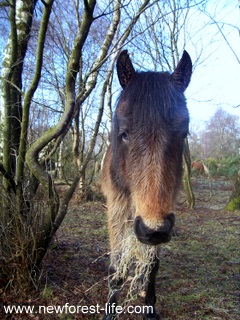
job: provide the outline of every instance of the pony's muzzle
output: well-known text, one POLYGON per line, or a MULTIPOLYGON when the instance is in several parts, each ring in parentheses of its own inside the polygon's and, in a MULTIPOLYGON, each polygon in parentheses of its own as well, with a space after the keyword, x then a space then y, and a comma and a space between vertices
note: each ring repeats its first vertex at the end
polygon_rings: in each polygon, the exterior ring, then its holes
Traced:
POLYGON ((164 219, 160 226, 155 229, 153 229, 147 226, 146 225, 143 220, 140 216, 137 216, 134 221, 134 231, 138 240, 143 243, 145 244, 152 245, 158 245, 158 244, 167 242, 171 240, 172 230, 175 223, 175 217, 173 213, 170 213, 164 217, 164 219))

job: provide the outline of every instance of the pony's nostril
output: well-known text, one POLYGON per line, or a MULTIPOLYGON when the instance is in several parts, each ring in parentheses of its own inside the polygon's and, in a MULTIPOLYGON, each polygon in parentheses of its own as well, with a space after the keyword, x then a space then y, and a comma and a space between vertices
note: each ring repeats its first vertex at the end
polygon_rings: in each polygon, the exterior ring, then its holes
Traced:
POLYGON ((172 229, 175 224, 175 217, 174 213, 170 213, 164 217, 164 224, 166 228, 167 226, 167 225, 172 229))
POLYGON ((138 240, 143 243, 151 245, 158 245, 158 244, 170 241, 171 237, 172 229, 174 225, 175 221, 175 217, 173 213, 171 213, 166 216, 165 217, 161 226, 154 229, 151 228, 146 225, 140 216, 136 216, 134 223, 134 231, 138 240))

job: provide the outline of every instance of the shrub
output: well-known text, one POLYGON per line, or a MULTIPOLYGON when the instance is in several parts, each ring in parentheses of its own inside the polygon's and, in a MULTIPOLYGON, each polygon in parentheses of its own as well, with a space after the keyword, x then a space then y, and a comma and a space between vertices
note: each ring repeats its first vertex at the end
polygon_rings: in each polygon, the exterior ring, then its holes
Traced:
POLYGON ((39 201, 39 205, 37 207, 26 210, 27 214, 18 211, 16 204, 12 198, 7 199, 8 207, 6 208, 1 205, 0 209, 1 213, 0 218, 0 288, 11 289, 16 291, 27 292, 32 286, 37 287, 39 279, 39 270, 36 265, 37 255, 36 238, 40 231, 39 224, 41 221, 45 208, 43 201, 39 201))
POLYGON ((240 157, 227 157, 229 158, 225 158, 221 159, 220 164, 219 171, 219 175, 224 176, 230 179, 232 179, 236 178, 238 170, 239 170, 240 162, 240 157))
POLYGON ((219 159, 211 158, 207 158, 204 162, 207 166, 209 169, 211 176, 223 176, 229 179, 234 179, 237 175, 237 173, 240 167, 240 157, 228 157, 226 158, 219 159))

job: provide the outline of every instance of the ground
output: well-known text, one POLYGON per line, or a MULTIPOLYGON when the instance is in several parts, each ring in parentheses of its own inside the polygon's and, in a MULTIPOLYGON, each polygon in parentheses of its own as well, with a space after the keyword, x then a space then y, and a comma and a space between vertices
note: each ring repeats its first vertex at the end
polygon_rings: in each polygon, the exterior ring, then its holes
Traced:
MULTIPOLYGON (((194 192, 196 196, 196 209, 188 210, 184 201, 184 193, 180 192, 176 213, 177 220, 173 238, 170 242, 162 246, 160 257, 160 268, 157 279, 157 308, 162 320, 181 320, 240 319, 240 211, 231 212, 224 209, 233 187, 233 183, 222 178, 210 179, 203 177, 193 177, 192 183, 194 192)), ((107 280, 107 269, 109 261, 109 251, 104 202, 90 202, 83 204, 72 201, 68 214, 57 234, 44 261, 42 275, 38 291, 33 291, 26 300, 19 295, 17 299, 4 294, 3 301, 5 305, 16 305, 35 306, 34 312, 30 314, 2 314, 0 319, 32 319, 36 320, 55 319, 67 320, 78 319, 101 319, 102 315, 97 313, 97 306, 104 307, 107 300, 108 289, 107 280), (78 313, 74 312, 79 305, 86 307, 78 313), (59 312, 54 311, 54 306, 63 307, 59 312), (41 315, 38 313, 39 306, 43 306, 41 315)), ((141 319, 142 317, 127 314, 119 319, 141 319)), ((136 306, 143 306, 140 298, 130 303, 136 306)))

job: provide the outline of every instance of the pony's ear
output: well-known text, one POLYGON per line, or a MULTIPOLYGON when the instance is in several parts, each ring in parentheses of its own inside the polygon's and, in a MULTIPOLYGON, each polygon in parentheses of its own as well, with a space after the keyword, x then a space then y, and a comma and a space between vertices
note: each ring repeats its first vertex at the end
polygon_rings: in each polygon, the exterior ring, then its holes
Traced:
POLYGON ((184 50, 182 57, 179 62, 176 68, 172 74, 173 75, 171 75, 173 79, 182 90, 185 91, 189 84, 191 78, 192 72, 192 62, 189 54, 184 50))
POLYGON ((133 78, 135 74, 135 71, 133 67, 132 63, 128 54, 127 50, 123 50, 120 54, 117 61, 117 72, 119 80, 120 83, 123 89, 126 87, 133 78))

